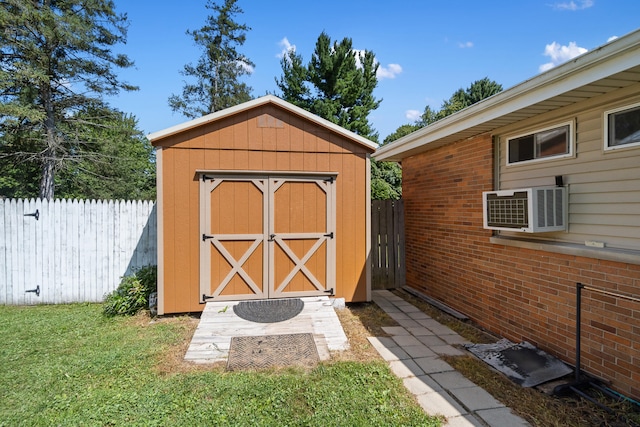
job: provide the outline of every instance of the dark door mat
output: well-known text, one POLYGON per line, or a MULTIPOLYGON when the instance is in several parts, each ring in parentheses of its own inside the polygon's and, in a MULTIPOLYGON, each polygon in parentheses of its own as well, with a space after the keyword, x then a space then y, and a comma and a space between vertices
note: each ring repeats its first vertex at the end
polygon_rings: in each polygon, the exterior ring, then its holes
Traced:
POLYGON ((469 351, 482 360, 507 376, 512 380, 523 387, 533 387, 548 381, 556 379, 571 373, 572 369, 556 358, 526 342, 515 344, 505 338, 493 344, 470 344, 465 346, 469 351))
POLYGON ((304 307, 304 302, 297 297, 292 299, 279 299, 267 300, 243 301, 233 306, 233 309, 236 315, 246 320, 259 323, 274 323, 288 320, 298 315, 304 307))
POLYGON ((227 365, 227 370, 232 371, 250 369, 261 369, 273 367, 296 366, 313 367, 320 361, 313 336, 309 333, 297 334, 233 337, 231 341, 227 365))

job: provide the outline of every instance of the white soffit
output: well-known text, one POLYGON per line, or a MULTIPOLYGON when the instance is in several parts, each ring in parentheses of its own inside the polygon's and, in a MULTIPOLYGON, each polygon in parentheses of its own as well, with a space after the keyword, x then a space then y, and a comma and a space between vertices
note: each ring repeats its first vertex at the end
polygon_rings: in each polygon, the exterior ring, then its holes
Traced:
POLYGON ((279 98, 273 95, 268 95, 228 108, 158 131, 148 134, 147 137, 152 142, 199 126, 205 124, 263 105, 271 103, 302 117, 370 149, 375 150, 378 145, 370 140, 305 110, 279 98))
POLYGON ((400 161, 404 158, 454 142, 463 140, 521 120, 592 98, 640 82, 640 29, 577 57, 570 61, 464 109, 380 148, 373 155, 377 160, 400 161))

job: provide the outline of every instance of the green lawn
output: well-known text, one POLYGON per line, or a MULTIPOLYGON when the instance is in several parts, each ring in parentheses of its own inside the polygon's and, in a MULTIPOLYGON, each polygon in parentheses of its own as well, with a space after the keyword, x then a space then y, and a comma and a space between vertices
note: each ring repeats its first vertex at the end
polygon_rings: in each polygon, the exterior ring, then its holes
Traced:
POLYGON ((256 373, 226 373, 219 369, 165 374, 157 368, 162 354, 185 339, 185 328, 179 321, 144 324, 131 318, 106 319, 101 314, 102 306, 96 304, 28 307, 0 307, 0 426, 104 425, 185 426, 223 425, 262 426, 439 426, 439 420, 426 416, 383 362, 360 363, 350 362, 324 363, 309 372, 290 370, 256 373))

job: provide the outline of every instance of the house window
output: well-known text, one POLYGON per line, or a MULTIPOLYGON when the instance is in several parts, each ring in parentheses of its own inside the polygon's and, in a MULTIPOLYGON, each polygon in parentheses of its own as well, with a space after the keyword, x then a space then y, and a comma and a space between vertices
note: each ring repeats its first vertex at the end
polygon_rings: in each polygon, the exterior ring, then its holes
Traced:
POLYGON ((605 150, 630 147, 640 145, 640 103, 630 107, 626 107, 605 112, 605 150))
POLYGON ((565 157, 571 155, 572 149, 572 124, 568 123, 561 126, 541 130, 536 132, 507 139, 508 164, 512 164, 556 157, 565 157))

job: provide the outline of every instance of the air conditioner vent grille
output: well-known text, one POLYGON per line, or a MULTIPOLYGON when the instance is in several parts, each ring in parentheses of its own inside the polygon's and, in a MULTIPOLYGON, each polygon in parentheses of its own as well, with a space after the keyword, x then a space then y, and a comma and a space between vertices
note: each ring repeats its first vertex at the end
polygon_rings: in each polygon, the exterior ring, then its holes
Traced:
POLYGON ((520 228, 527 227, 529 222, 528 211, 528 200, 526 192, 519 192, 510 197, 500 197, 495 194, 491 194, 487 195, 487 203, 488 225, 495 227, 520 228))

